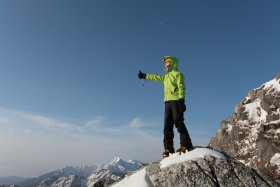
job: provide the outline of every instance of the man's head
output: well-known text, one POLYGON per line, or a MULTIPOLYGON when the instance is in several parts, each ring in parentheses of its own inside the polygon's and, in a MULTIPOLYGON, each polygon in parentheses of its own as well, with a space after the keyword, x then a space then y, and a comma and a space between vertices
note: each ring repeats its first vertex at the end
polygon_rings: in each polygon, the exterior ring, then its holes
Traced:
POLYGON ((173 70, 178 71, 178 66, 179 62, 178 58, 171 56, 164 56, 163 60, 165 67, 165 71, 168 72, 172 71, 173 70))

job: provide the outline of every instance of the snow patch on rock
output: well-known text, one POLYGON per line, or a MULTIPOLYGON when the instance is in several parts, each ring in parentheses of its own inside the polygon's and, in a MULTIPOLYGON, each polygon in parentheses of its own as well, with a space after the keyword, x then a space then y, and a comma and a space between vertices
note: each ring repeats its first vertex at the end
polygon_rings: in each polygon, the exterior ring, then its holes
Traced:
POLYGON ((260 101, 258 101, 244 105, 246 109, 245 108, 245 112, 248 112, 248 119, 252 121, 253 122, 259 123, 267 121, 266 120, 267 113, 261 106, 260 101))
POLYGON ((270 163, 272 166, 276 166, 279 168, 276 170, 278 175, 280 174, 280 153, 277 153, 271 158, 270 163))
POLYGON ((161 169, 162 169, 169 166, 191 160, 196 160, 200 158, 203 158, 208 155, 213 156, 217 158, 227 159, 222 153, 215 151, 211 149, 205 148, 197 148, 192 151, 188 152, 187 152, 184 154, 180 155, 177 153, 170 156, 164 159, 160 162, 160 165, 161 169))

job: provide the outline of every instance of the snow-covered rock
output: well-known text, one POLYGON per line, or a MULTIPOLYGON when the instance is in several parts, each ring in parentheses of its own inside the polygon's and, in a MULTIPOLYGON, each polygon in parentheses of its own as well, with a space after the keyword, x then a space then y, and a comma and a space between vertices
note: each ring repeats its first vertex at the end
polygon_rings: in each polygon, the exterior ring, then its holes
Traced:
POLYGON ((164 159, 160 162, 160 168, 162 169, 167 167, 171 165, 178 164, 187 161, 192 160, 196 160, 200 158, 204 158, 206 156, 212 156, 218 158, 227 159, 222 153, 206 148, 197 148, 190 152, 189 152, 186 154, 179 155, 178 153, 174 154, 171 155, 171 156, 164 159))
POLYGON ((243 164, 220 153, 206 148, 198 148, 194 150, 181 155, 176 154, 162 160, 152 163, 134 174, 125 178, 112 186, 113 187, 171 187, 175 186, 177 187, 210 186, 219 186, 223 187, 232 186, 278 186, 272 179, 253 170, 243 164))
POLYGON ((277 156, 280 152, 280 72, 277 77, 274 79, 249 92, 247 96, 236 106, 233 114, 226 120, 222 121, 220 129, 210 142, 209 146, 216 150, 224 152, 232 157, 237 159, 245 164, 266 174, 271 176, 275 179, 280 180, 280 165, 275 163, 278 157, 277 156))

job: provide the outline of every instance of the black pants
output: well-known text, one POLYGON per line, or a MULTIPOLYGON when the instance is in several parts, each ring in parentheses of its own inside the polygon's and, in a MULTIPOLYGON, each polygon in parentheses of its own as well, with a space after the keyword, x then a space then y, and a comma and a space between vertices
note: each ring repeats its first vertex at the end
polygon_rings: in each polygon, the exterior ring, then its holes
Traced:
POLYGON ((167 101, 165 103, 164 132, 164 139, 163 141, 165 150, 170 150, 168 151, 174 152, 174 147, 173 143, 174 135, 173 129, 175 123, 175 126, 180 134, 180 144, 185 147, 189 150, 193 150, 193 146, 187 129, 184 123, 184 112, 180 110, 179 106, 178 101, 167 101))

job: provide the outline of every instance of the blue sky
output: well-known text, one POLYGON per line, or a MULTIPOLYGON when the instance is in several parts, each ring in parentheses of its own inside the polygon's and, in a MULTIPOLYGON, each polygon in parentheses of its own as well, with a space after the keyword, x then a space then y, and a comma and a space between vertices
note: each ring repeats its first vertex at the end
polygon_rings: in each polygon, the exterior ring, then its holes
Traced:
MULTIPOLYGON (((34 176, 69 165, 93 165, 107 162, 115 156, 149 162, 160 159, 163 149, 162 145, 163 109, 163 86, 158 83, 143 81, 136 77, 138 70, 148 73, 163 74, 162 56, 173 55, 180 59, 180 71, 185 74, 187 91, 186 96, 187 111, 185 115, 187 127, 195 145, 207 145, 211 138, 219 128, 221 120, 225 119, 234 111, 234 107, 249 91, 274 78, 280 69, 280 21, 280 1, 238 0, 234 1, 218 0, 207 1, 199 0, 178 0, 174 1, 160 0, 149 1, 109 0, 66 1, 2 0, 0 4, 0 135, 1 139, 0 176, 16 175, 25 176, 34 176)), ((175 146, 179 144, 176 132, 175 146)))

